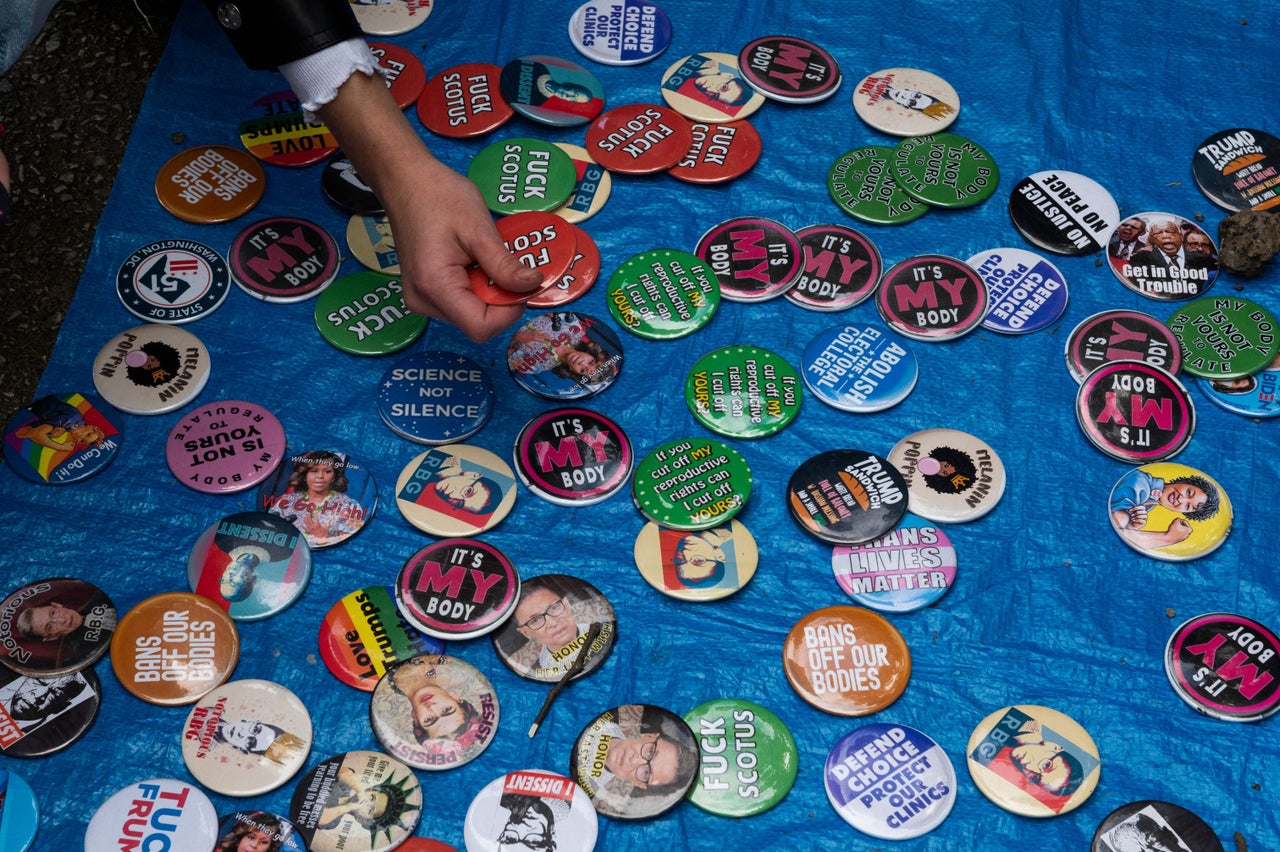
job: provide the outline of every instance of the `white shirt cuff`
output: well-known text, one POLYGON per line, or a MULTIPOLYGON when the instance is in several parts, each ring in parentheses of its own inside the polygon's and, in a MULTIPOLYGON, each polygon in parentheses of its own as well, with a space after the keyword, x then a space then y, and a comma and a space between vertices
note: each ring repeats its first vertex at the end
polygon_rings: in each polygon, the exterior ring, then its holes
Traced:
POLYGON ((316 111, 334 99, 340 86, 353 74, 357 72, 369 75, 376 73, 385 74, 363 38, 353 38, 330 46, 303 58, 280 66, 281 71, 300 102, 307 121, 316 121, 316 111))

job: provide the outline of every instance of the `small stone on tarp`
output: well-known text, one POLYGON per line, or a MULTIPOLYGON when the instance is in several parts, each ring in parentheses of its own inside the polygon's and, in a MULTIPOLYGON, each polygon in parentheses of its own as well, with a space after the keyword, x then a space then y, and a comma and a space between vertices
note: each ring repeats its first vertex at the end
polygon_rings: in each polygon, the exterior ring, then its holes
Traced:
POLYGON ((1218 224, 1219 261, 1222 267, 1234 273, 1250 278, 1255 277, 1262 271, 1263 265, 1280 251, 1280 215, 1264 211, 1247 210, 1233 212, 1218 224))

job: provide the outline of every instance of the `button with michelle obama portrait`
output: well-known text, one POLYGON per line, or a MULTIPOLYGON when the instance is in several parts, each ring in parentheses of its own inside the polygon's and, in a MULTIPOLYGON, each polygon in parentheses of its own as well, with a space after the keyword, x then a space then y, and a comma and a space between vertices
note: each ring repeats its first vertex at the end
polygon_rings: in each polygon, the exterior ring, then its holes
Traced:
POLYGON ((892 135, 910 137, 938 132, 949 126, 955 119, 960 108, 959 96, 951 85, 937 75, 919 69, 907 68, 889 68, 869 74, 859 82, 853 95, 853 106, 858 116, 873 128, 892 135))
POLYGON ((727 698, 704 702, 686 713, 684 719, 695 732, 704 758, 698 780, 688 797, 695 806, 715 815, 736 818, 752 816, 771 809, 786 797, 797 777, 799 754, 795 739, 783 721, 767 708, 746 700, 727 698))
POLYGON ((646 524, 637 537, 634 547, 634 559, 641 576, 658 591, 675 598, 692 601, 711 601, 727 597, 745 586, 755 573, 759 560, 759 551, 755 540, 745 525, 735 519, 722 526, 694 532, 669 529, 652 522, 646 524))
POLYGON ((471 802, 465 817, 464 833, 467 852, 501 852, 505 850, 551 850, 555 852, 593 852, 598 837, 598 816, 586 792, 568 777, 543 770, 523 770, 507 773, 486 785, 471 802))
POLYGON ((262 794, 280 787, 302 769, 312 745, 312 723, 306 707, 294 693, 281 685, 265 680, 245 679, 226 683, 207 694, 193 707, 182 730, 182 753, 184 762, 194 778, 209 790, 231 796, 249 796, 262 794))
POLYGON ((981 721, 970 737, 966 750, 967 764, 972 780, 984 796, 1003 809, 1018 815, 1041 818, 1058 816, 1077 808, 1094 792, 1100 776, 1100 756, 1093 739, 1081 725, 1060 711, 1037 705, 1019 705, 998 710, 981 721))
POLYGON ((1199 615, 1181 624, 1168 639, 1164 656, 1165 673, 1178 696, 1196 711, 1217 719, 1236 722, 1260 721, 1280 710, 1280 640, 1272 630, 1249 617, 1233 613, 1218 612, 1199 615))
POLYGON ((1006 472, 1002 461, 993 448, 980 438, 959 430, 947 429, 924 429, 906 436, 891 449, 888 459, 906 479, 910 510, 927 519, 944 523, 959 523, 974 520, 987 514, 999 503, 1006 486, 1006 472))
POLYGON ((912 669, 911 655, 905 640, 896 628, 882 616, 863 608, 841 605, 817 610, 801 618, 789 631, 783 648, 783 665, 787 679, 800 697, 815 708, 835 715, 852 717, 872 714, 892 704, 906 689, 912 669))
POLYGON ((792 517, 805 532, 825 543, 851 545, 875 539, 894 528, 907 511, 908 495, 905 478, 890 461, 859 449, 838 449, 821 453, 800 464, 791 476, 786 489, 786 501, 792 517))
POLYGON ((386 369, 378 385, 377 399, 378 411, 384 423, 401 437, 420 444, 439 445, 464 440, 480 430, 493 414, 495 394, 491 379, 479 364, 463 355, 439 350, 426 350, 405 356, 386 369))
POLYGON ((283 816, 267 811, 247 809, 238 810, 221 817, 218 828, 218 844, 214 848, 220 850, 260 849, 269 852, 307 852, 292 823, 283 816))
POLYGON ((1211 553, 1223 544, 1231 528, 1233 514, 1231 503, 1225 491, 1215 480, 1198 470, 1178 463, 1158 462, 1132 469, 1120 477, 1110 493, 1108 509, 1112 527, 1124 542, 1142 554, 1165 561, 1188 561, 1211 553))
POLYGON ((111 642, 111 666, 122 686, 137 698, 152 704, 167 706, 192 704, 227 680, 238 662, 241 644, 235 623, 221 607, 201 595, 183 592, 169 592, 150 597, 133 606, 121 619, 111 642))
POLYGON ((366 692, 372 692, 382 674, 398 661, 420 654, 439 653, 444 650, 444 642, 424 634, 408 622, 397 609, 394 586, 373 585, 347 594, 331 607, 322 622, 318 639, 320 655, 329 671, 341 682, 366 692))
POLYGON ((256 621, 265 619, 287 608, 303 594, 310 579, 312 567, 310 548, 303 536, 292 522, 274 514, 254 511, 228 515, 213 523, 198 537, 189 554, 187 566, 188 580, 192 590, 217 604, 237 621, 256 621))
POLYGON ((421 816, 423 802, 421 786, 413 770, 400 761, 384 753, 364 750, 355 750, 329 757, 308 771, 294 787, 289 810, 289 817, 309 852, 390 852, 402 845, 415 829, 421 816))
POLYGON ((402 469, 396 484, 396 505, 407 522, 429 534, 442 537, 475 535, 494 527, 508 515, 516 499, 516 482, 511 467, 497 455, 483 448, 462 444, 452 444, 445 447, 429 450, 417 456, 402 469))
MULTIPOLYGON (((92 667, 64 675, 26 676, 0 666, 0 722, 0 755, 11 758, 29 758, 45 756, 65 749, 83 737, 97 717, 102 697, 101 681, 92 667)), ((8 848, 3 845, 3 831, 0 829, 0 848, 8 848)))
POLYGON ((120 428, 108 417, 109 407, 92 395, 74 392, 42 396, 13 415, 4 428, 3 456, 13 472, 26 481, 39 484, 62 485, 77 483, 101 472, 114 460, 120 449, 122 436, 120 428))
POLYGON ((399 610, 411 624, 428 635, 441 639, 470 639, 492 632, 511 616, 519 596, 520 578, 514 564, 496 546, 474 539, 444 539, 421 549, 407 560, 399 572, 396 587, 396 599, 399 610))
POLYGON ((94 386, 106 401, 120 410, 139 415, 166 413, 178 409, 193 400, 205 386, 210 374, 210 354, 203 342, 193 334, 177 325, 150 324, 134 327, 118 334, 104 345, 94 360, 94 386))
POLYGON ((661 707, 647 704, 626 704, 603 712, 588 724, 577 737, 570 756, 570 775, 590 797, 598 813, 618 819, 641 819, 658 816, 678 805, 694 783, 699 771, 699 749, 694 732, 678 715, 661 707))
POLYGON ((94 584, 75 578, 46 578, 22 586, 10 592, 0 603, 0 632, 7 640, 0 647, 0 662, 15 672, 33 677, 52 677, 73 673, 90 667, 108 652, 117 623, 117 612, 110 598, 94 584))
POLYGON ((600 666, 612 651, 617 629, 615 613, 608 599, 590 583, 575 577, 559 574, 547 574, 522 581, 518 602, 511 618, 490 636, 498 657, 521 677, 543 682, 557 682, 568 674, 575 661, 585 652, 589 655, 573 679, 585 676, 600 666), (585 642, 597 626, 596 637, 589 647, 585 642))
POLYGON ((526 316, 511 336, 507 350, 507 363, 512 376, 520 386, 537 396, 554 400, 580 399, 598 394, 616 381, 623 365, 622 345, 611 328, 596 317, 565 311, 526 316))
POLYGON ((488 747, 496 733, 499 720, 498 700, 490 682, 478 669, 461 659, 445 655, 421 655, 406 660, 389 669, 371 695, 370 717, 374 733, 388 752, 412 767, 425 770, 450 770, 473 760, 488 747))
POLYGON ((1180 806, 1163 801, 1143 800, 1125 804, 1108 814, 1096 828, 1089 852, 1140 852, 1144 850, 1190 850, 1194 852, 1223 852, 1223 847, 1212 827, 1194 813, 1180 806))
POLYGON ((312 549, 328 547, 346 541, 362 529, 373 515, 377 505, 376 484, 368 468, 353 461, 348 454, 326 449, 315 449, 292 455, 258 489, 258 510, 286 519, 296 526, 312 549))

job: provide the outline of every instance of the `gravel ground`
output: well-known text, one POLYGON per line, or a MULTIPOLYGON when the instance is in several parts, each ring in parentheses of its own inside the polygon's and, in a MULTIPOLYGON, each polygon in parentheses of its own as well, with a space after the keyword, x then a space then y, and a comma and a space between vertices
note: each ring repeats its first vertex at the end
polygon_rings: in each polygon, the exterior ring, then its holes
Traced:
POLYGON ((162 53, 179 0, 64 0, 55 10, 34 43, 0 80, 0 121, 7 130, 0 144, 9 160, 12 173, 12 214, 0 237, 0 426, 31 400, 88 257, 97 223, 113 182, 147 84, 162 53))

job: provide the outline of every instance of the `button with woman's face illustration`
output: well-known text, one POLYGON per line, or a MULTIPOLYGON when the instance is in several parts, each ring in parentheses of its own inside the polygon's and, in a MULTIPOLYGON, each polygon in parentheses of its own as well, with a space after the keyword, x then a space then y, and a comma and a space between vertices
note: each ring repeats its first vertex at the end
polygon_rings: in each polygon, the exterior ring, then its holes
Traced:
POLYGON ((668 67, 663 76, 661 83, 663 98, 670 107, 692 121, 709 122, 727 122, 744 119, 756 112, 765 102, 765 97, 749 85, 739 66, 737 57, 727 53, 717 52, 703 52, 684 57, 668 67))
POLYGON ((1061 815, 1078 807, 1092 794, 1098 783, 1101 764, 1098 749, 1091 736, 1079 723, 1058 710, 1034 705, 1018 705, 998 710, 981 721, 970 737, 966 750, 968 768, 973 781, 983 795, 1003 809, 1023 816, 1045 818, 1061 815))
POLYGON ((474 760, 493 741, 499 722, 499 705, 493 687, 482 672, 464 660, 445 655, 420 655, 404 661, 387 670, 371 695, 370 716, 374 734, 387 751, 412 767, 425 770, 448 770, 474 760))
POLYGON ((657 816, 677 806, 695 782, 699 769, 700 752, 694 732, 678 715, 662 707, 646 704, 629 704, 612 708, 600 714, 582 729, 573 746, 570 759, 570 776, 590 797, 598 813, 618 819, 642 819, 657 816))
POLYGON ((675 598, 692 601, 713 601, 729 596, 741 589, 755 574, 759 560, 759 551, 755 540, 745 525, 732 519, 727 524, 702 531, 689 531, 669 529, 652 522, 646 524, 637 537, 634 547, 634 559, 641 576, 658 591, 675 598))
POLYGON ((619 377, 623 363, 622 345, 612 327, 596 317, 567 311, 526 316, 513 332, 507 347, 507 364, 512 377, 522 388, 539 397, 554 400, 571 400, 594 396, 611 386, 619 377))
POLYGON ((471 802, 464 821, 464 834, 467 852, 501 852, 505 850, 554 850, 558 852, 593 852, 598 837, 598 817, 589 797, 571 778, 544 770, 530 769, 507 773, 486 785, 471 802))
POLYGON ((289 809, 289 818, 307 849, 340 849, 344 852, 387 852, 402 847, 419 823, 423 806, 422 787, 414 771, 402 761, 383 752, 354 750, 329 757, 305 773, 294 787, 289 809))
POLYGON ((434 6, 434 0, 409 0, 409 2, 380 3, 352 3, 352 10, 361 29, 367 35, 394 36, 410 32, 422 24, 430 15, 434 6))
POLYGON ((400 613, 415 627, 428 635, 444 640, 474 638, 494 631, 509 618, 519 598, 520 578, 515 566, 506 555, 492 545, 475 539, 444 539, 421 549, 407 560, 399 572, 396 585, 396 600, 400 613))
POLYGON ((13 472, 25 481, 45 485, 65 485, 80 482, 103 471, 117 456, 121 446, 122 432, 110 407, 93 395, 79 392, 64 392, 40 397, 13 415, 4 428, 3 456, 13 472))
POLYGON ((1003 462, 992 447, 976 436, 955 429, 928 429, 915 432, 901 439, 889 453, 888 459, 906 480, 910 510, 924 518, 940 523, 960 523, 974 520, 985 515, 996 507, 1004 493, 1007 479, 1003 462))
POLYGON ((432 535, 446 537, 476 535, 497 525, 509 514, 516 500, 516 479, 510 465, 489 450, 465 444, 452 444, 419 454, 402 469, 396 485, 396 503, 403 517, 414 526, 432 535))
POLYGON ((876 130, 895 136, 912 137, 943 131, 957 118, 960 107, 960 99, 954 88, 943 79, 929 72, 912 68, 890 68, 875 72, 865 77, 858 83, 853 95, 854 110, 861 119, 876 130))
POLYGON ((520 57, 509 62, 503 67, 500 77, 501 94, 516 112, 535 122, 558 127, 570 127, 587 123, 600 113, 604 104, 604 90, 595 76, 578 64, 558 57, 538 55, 520 57))
POLYGON ((304 535, 292 521, 274 513, 254 511, 237 513, 223 517, 206 528, 193 545, 188 556, 187 577, 192 590, 224 609, 236 621, 259 621, 283 611, 303 594, 311 578, 312 564, 310 548, 304 535))
POLYGON ((1116 852, 1120 850, 1192 850, 1196 852, 1223 852, 1223 847, 1212 827, 1190 810, 1168 802, 1149 800, 1126 803, 1104 817, 1093 835, 1090 852, 1116 852))
POLYGON ((167 413, 188 404, 204 389, 210 375, 210 354, 203 342, 192 333, 178 326, 158 323, 134 327, 118 334, 104 345, 94 360, 94 386, 107 402, 125 412, 142 415, 167 413))
POLYGON ((386 369, 378 385, 377 400, 378 410, 383 422, 398 435, 416 443, 435 446, 464 440, 479 431, 488 421, 494 410, 495 393, 491 379, 481 366, 469 358, 452 352, 428 350, 405 356, 386 369))
POLYGON ((1166 561, 1188 561, 1212 553, 1224 543, 1233 525, 1233 507, 1225 489, 1215 480, 1198 469, 1172 462, 1156 462, 1131 469, 1122 475, 1113 487, 1109 497, 1108 512, 1112 528, 1126 545, 1149 557, 1166 561))

